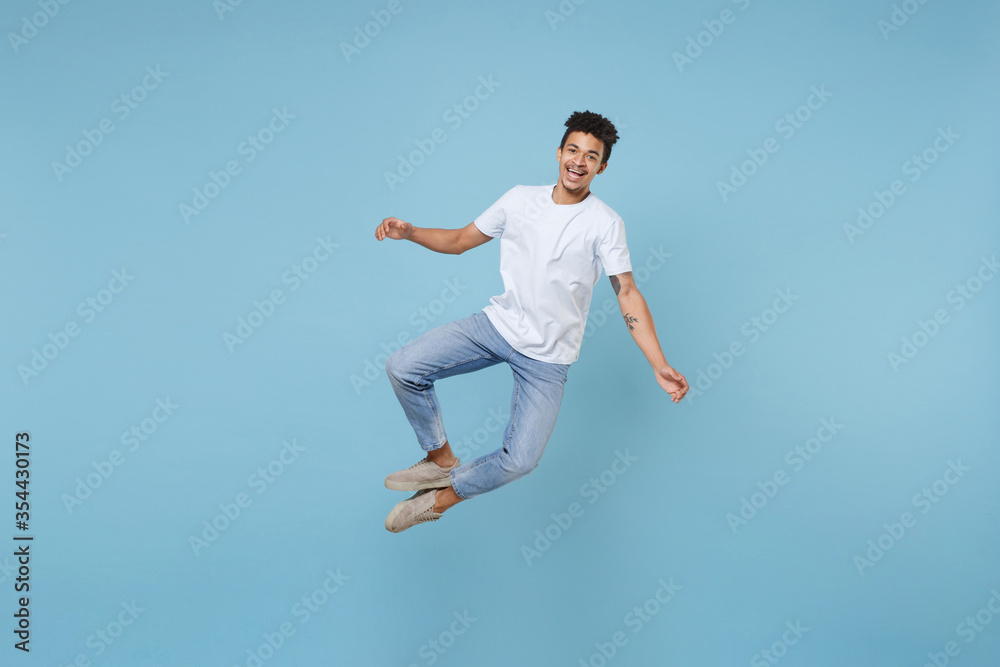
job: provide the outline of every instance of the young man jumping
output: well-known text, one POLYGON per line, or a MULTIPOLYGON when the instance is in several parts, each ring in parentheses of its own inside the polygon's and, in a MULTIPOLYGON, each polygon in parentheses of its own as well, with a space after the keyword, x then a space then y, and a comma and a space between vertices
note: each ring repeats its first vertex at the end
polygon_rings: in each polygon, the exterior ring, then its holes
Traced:
POLYGON ((411 467, 389 474, 384 483, 390 489, 418 492, 392 509, 384 523, 389 532, 400 532, 418 523, 438 520, 451 506, 509 483, 531 472, 537 465, 555 425, 570 364, 578 359, 593 291, 603 269, 609 278, 629 331, 651 366, 657 383, 678 403, 688 392, 688 382, 663 357, 649 308, 633 281, 623 220, 589 190, 592 179, 604 171, 618 135, 614 125, 601 115, 586 111, 572 113, 556 155, 560 172, 554 186, 515 186, 471 223, 460 229, 420 228, 390 216, 376 228, 376 239, 408 239, 438 253, 459 254, 500 236, 500 269, 505 291, 477 313, 427 331, 392 354, 384 365, 391 384, 426 456, 411 467), (503 362, 512 368, 514 379, 509 418, 500 448, 462 465, 450 448, 433 384, 436 380, 485 368, 503 362))

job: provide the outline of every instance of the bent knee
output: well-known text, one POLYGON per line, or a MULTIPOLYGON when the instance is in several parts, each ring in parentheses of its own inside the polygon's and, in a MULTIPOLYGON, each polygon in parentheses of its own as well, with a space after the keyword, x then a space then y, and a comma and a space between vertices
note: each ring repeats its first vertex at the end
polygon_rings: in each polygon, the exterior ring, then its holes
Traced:
POLYGON ((406 373, 406 359, 401 350, 397 350, 388 356, 384 366, 387 375, 392 379, 402 379, 406 373))
POLYGON ((540 458, 522 457, 515 458, 507 452, 503 458, 503 469, 513 478, 518 478, 528 474, 534 470, 537 466, 540 458))

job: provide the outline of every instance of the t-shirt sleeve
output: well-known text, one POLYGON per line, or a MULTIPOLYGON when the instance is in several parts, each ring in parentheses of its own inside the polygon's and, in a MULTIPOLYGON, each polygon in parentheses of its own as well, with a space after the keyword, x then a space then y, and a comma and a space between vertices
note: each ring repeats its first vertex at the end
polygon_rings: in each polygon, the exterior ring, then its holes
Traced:
POLYGON ((629 252, 626 241, 625 227, 621 218, 616 218, 598 245, 597 252, 607 276, 628 272, 632 271, 629 252))
POLYGON ((476 227, 485 234, 494 238, 500 236, 505 228, 507 216, 507 210, 514 195, 514 187, 501 196, 498 200, 479 216, 474 221, 476 227))

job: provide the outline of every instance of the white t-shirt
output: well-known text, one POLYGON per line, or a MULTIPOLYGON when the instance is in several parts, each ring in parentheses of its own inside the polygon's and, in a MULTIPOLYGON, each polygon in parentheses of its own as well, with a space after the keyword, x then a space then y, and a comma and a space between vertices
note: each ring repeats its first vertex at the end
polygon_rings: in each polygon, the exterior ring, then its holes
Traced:
POLYGON ((558 205, 551 199, 555 184, 542 186, 514 186, 474 221, 478 229, 492 237, 500 236, 500 268, 505 292, 490 298, 490 304, 482 309, 499 332, 515 350, 533 359, 558 364, 570 364, 578 359, 594 287, 600 278, 602 268, 608 276, 631 271, 624 224, 620 216, 592 193, 575 205, 558 205))

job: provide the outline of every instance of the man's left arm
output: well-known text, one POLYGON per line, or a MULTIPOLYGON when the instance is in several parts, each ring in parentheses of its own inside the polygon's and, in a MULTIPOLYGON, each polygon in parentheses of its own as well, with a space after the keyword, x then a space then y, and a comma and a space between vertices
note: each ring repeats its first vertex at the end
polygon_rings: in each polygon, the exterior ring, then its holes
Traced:
POLYGON ((688 384, 685 378, 667 362, 659 344, 652 316, 646 302, 633 281, 632 272, 626 272, 609 276, 613 288, 617 297, 620 308, 630 333, 652 367, 657 381, 663 389, 669 393, 675 403, 680 401, 688 391, 688 384))

